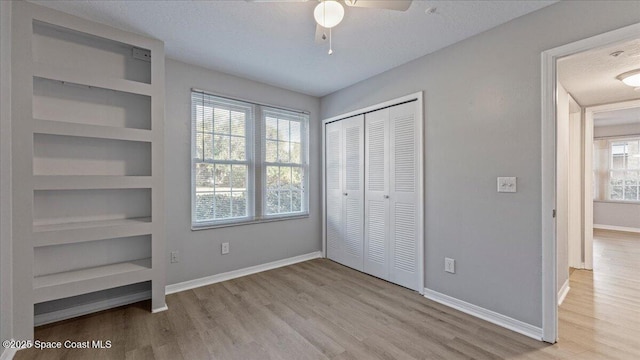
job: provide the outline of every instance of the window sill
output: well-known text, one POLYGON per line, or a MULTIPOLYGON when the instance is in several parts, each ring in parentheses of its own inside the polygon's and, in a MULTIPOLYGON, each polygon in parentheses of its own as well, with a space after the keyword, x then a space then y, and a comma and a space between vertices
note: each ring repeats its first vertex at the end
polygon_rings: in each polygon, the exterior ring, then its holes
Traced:
POLYGON ((636 205, 640 205, 640 201, 631 201, 613 200, 594 200, 594 203, 604 203, 621 204, 636 205))
POLYGON ((246 225, 259 224, 273 222, 291 220, 295 220, 309 218, 309 213, 304 213, 298 215, 276 216, 258 219, 243 221, 225 223, 205 225, 201 226, 191 226, 191 230, 194 231, 214 229, 221 228, 246 225))

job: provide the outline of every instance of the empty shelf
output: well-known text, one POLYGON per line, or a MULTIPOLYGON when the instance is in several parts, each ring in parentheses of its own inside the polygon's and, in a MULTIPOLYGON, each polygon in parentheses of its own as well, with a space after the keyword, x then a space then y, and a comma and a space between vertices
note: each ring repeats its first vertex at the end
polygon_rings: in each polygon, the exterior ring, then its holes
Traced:
POLYGON ((151 218, 133 218, 131 219, 123 219, 81 222, 46 225, 37 225, 33 227, 34 235, 34 247, 50 246, 92 241, 134 236, 147 235, 152 234, 152 227, 151 218))
POLYGON ((72 190, 95 189, 106 189, 151 188, 152 176, 103 176, 81 175, 73 175, 69 176, 63 175, 37 175, 33 176, 34 182, 34 190, 72 190))
POLYGON ((57 121, 34 119, 34 133, 46 134, 96 138, 148 142, 152 142, 152 130, 126 128, 97 125, 83 124, 57 121))
POLYGON ((76 69, 71 69, 35 62, 33 63, 33 76, 36 77, 82 85, 118 91, 150 96, 153 94, 152 86, 145 83, 122 79, 104 77, 97 75, 84 73, 80 72, 76 69))
POLYGON ((151 264, 151 258, 131 261, 53 274, 34 277, 34 302, 37 303, 59 299, 107 289, 151 280, 152 275, 151 264))

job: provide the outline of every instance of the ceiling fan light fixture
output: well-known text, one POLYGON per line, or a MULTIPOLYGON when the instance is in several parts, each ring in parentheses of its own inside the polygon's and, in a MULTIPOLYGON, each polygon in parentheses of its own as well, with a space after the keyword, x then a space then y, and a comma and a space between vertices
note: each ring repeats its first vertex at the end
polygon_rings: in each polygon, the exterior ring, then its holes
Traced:
POLYGON ((621 81, 626 85, 631 86, 629 87, 639 88, 640 86, 640 69, 636 69, 619 75, 616 78, 621 81))
POLYGON ((325 28, 331 28, 337 25, 341 22, 344 17, 344 9, 341 4, 334 0, 325 0, 318 4, 314 10, 314 18, 319 25, 325 28))

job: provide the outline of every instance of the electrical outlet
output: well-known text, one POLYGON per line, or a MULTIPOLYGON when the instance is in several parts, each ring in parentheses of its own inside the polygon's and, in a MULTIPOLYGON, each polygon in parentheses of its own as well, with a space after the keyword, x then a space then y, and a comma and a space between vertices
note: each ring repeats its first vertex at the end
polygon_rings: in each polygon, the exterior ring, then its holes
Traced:
POLYGON ((179 253, 178 251, 174 251, 170 253, 170 262, 173 263, 178 263, 179 261, 179 253))
POLYGON ((141 60, 147 62, 151 62, 151 51, 149 50, 134 47, 132 51, 132 57, 135 59, 141 60))
POLYGON ((450 258, 445 258, 445 272, 451 273, 455 273, 455 260, 450 258))
POLYGON ((221 252, 224 256, 224 254, 228 254, 230 251, 230 247, 228 242, 226 242, 221 244, 221 252))

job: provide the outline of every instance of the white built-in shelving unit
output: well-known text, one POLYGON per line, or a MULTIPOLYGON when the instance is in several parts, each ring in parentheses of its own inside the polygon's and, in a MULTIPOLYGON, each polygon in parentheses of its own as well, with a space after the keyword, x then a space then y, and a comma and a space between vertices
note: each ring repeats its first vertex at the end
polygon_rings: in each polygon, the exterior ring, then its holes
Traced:
POLYGON ((35 304, 143 282, 151 282, 153 312, 165 309, 163 177, 164 51, 162 42, 89 21, 25 2, 14 2, 13 45, 12 153, 14 197, 13 201, 14 227, 14 306, 21 317, 16 326, 16 338, 27 339, 33 336, 33 308, 35 304))

